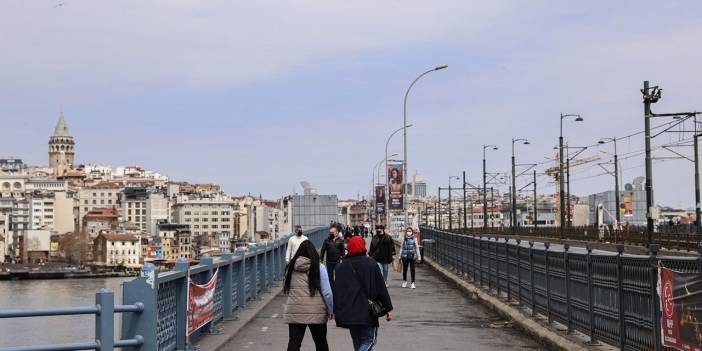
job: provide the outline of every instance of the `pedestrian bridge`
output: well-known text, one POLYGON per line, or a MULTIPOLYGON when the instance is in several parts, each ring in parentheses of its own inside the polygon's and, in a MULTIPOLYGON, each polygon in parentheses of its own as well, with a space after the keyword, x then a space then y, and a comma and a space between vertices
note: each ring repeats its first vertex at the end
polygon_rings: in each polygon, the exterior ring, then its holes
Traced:
MULTIPOLYGON (((417 265, 417 289, 401 288, 401 273, 390 273, 389 288, 395 309, 392 322, 381 321, 378 350, 508 350, 541 349, 543 344, 555 349, 585 349, 586 345, 601 341, 625 350, 660 349, 657 301, 655 261, 680 270, 694 271, 702 266, 700 258, 658 257, 654 246, 650 256, 633 255, 541 243, 457 234, 430 228, 421 228, 427 264, 417 265)), ((186 261, 177 264, 174 271, 160 272, 147 265, 141 276, 123 284, 123 300, 116 305, 112 291, 101 291, 96 294, 96 303, 92 306, 35 310, 0 309, 0 318, 17 318, 85 314, 95 315, 95 335, 86 332, 85 339, 71 344, 36 346, 29 340, 17 340, 17 346, 0 350, 109 350, 115 348, 126 350, 273 350, 286 348, 288 331, 282 317, 284 298, 280 293, 287 236, 277 241, 249 247, 218 259, 203 258, 200 265, 189 267, 186 261), (212 298, 211 321, 201 324, 189 320, 188 295, 189 281, 199 284, 216 281, 212 298), (121 323, 117 328, 115 315, 121 313, 121 323)), ((330 350, 352 349, 349 333, 330 322, 328 336, 330 350)), ((319 247, 326 235, 326 227, 306 234, 319 247)), ((314 349, 309 331, 303 344, 303 349, 314 349)))

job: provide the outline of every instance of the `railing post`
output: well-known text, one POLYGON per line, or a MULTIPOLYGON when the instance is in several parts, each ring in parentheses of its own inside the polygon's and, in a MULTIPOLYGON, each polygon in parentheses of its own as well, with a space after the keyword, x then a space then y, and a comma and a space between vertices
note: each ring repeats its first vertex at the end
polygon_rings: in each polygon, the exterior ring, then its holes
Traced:
POLYGON ((158 292, 158 271, 152 263, 146 263, 141 270, 141 276, 130 281, 124 282, 122 286, 123 290, 123 304, 128 305, 135 304, 139 302, 144 305, 144 310, 140 313, 126 313, 122 315, 122 326, 121 331, 122 339, 129 339, 139 335, 143 337, 144 342, 141 348, 123 348, 123 350, 157 350, 157 330, 158 308, 157 294, 158 292))
POLYGON ((251 299, 256 301, 257 295, 258 281, 257 283, 259 265, 258 264, 258 244, 250 244, 249 247, 250 251, 253 255, 252 256, 252 268, 250 271, 251 276, 250 280, 251 280, 250 286, 251 294, 251 299))
MULTIPOLYGON (((201 258, 200 263, 202 265, 206 265, 208 268, 206 276, 205 283, 210 281, 213 277, 215 272, 214 271, 214 263, 213 259, 210 255, 206 254, 201 258)), ((201 330, 207 330, 208 334, 217 334, 216 330, 214 326, 214 322, 210 321, 201 330)))
POLYGON ((654 350, 659 351, 662 349, 660 319, 659 301, 657 293, 658 275, 657 255, 659 248, 657 244, 652 244, 649 246, 650 282, 650 290, 652 305, 652 321, 654 341, 654 350))
POLYGON ((516 244, 517 244, 516 248, 517 264, 517 280, 518 284, 517 301, 520 306, 522 302, 522 294, 521 273, 521 258, 520 253, 521 243, 521 239, 516 239, 516 244))
POLYGON ((275 242, 271 241, 267 243, 269 248, 268 253, 269 264, 268 262, 269 272, 268 278, 269 282, 269 291, 271 287, 272 289, 273 283, 275 280, 275 242))
POLYGON ((617 244, 616 249, 618 254, 616 259, 617 265, 617 280, 618 302, 619 328, 619 346, 621 350, 625 350, 626 338, 626 327, 624 315, 624 300, 623 277, 624 274, 623 269, 622 255, 624 251, 624 244, 617 244))
POLYGON ((181 257, 176 260, 174 270, 185 272, 185 276, 177 281, 176 292, 176 346, 177 350, 185 350, 187 346, 187 319, 189 280, 190 280, 189 273, 189 259, 181 257))
POLYGON ((114 293, 106 288, 102 288, 96 294, 96 304, 98 308, 98 312, 95 318, 95 340, 99 346, 99 350, 113 350, 114 346, 114 293))
POLYGON ((593 277, 592 252, 592 248, 590 244, 587 244, 586 248, 587 250, 586 262, 587 266, 587 273, 588 295, 588 303, 589 325, 589 330, 590 344, 593 345, 597 343, 595 333, 594 303, 593 298, 594 298, 593 287, 593 277))
POLYGON ((273 276, 276 281, 280 280, 280 267, 281 267, 279 259, 280 243, 280 237, 273 242, 273 276))
POLYGON ((220 266, 221 272, 220 272, 222 279, 223 305, 223 318, 226 320, 232 320, 233 318, 232 293, 233 295, 232 272, 233 268, 232 255, 229 250, 225 250, 221 258, 224 264, 220 266))
POLYGON ((509 303, 511 300, 512 293, 511 284, 511 273, 509 249, 509 239, 508 237, 503 240, 505 240, 504 247, 504 259, 506 266, 507 291, 507 302, 509 303))
POLYGON ((261 288, 261 292, 268 291, 267 280, 268 282, 268 274, 267 269, 268 265, 267 258, 267 245, 262 243, 258 245, 258 247, 260 254, 260 260, 262 264, 262 267, 258 267, 260 271, 260 275, 261 283, 260 281, 261 288))
POLYGON ((544 256, 545 254, 545 277, 547 308, 547 314, 548 324, 552 323, 551 297, 550 290, 550 271, 549 252, 550 242, 544 243, 545 249, 544 256))
POLYGON ((237 293, 238 301, 238 305, 241 309, 246 307, 246 272, 245 268, 246 264, 246 255, 245 248, 241 247, 237 249, 236 254, 241 257, 239 264, 239 270, 237 286, 238 291, 237 293))
POLYGON ((533 241, 529 241, 529 254, 530 274, 530 278, 531 290, 530 288, 531 296, 531 311, 532 317, 536 315, 535 289, 534 275, 533 252, 533 247, 534 243, 533 241))
POLYGON ((495 256, 494 254, 495 260, 495 266, 497 289, 497 294, 498 298, 501 297, 501 284, 500 259, 500 238, 496 236, 495 241, 495 256))
POLYGON ((573 332, 572 319, 571 296, 570 285, 569 253, 569 249, 570 245, 566 243, 564 246, 564 274, 566 298, 567 316, 567 333, 569 334, 573 332))
POLYGON ((477 282, 478 287, 480 287, 480 282, 478 279, 478 274, 480 271, 477 266, 476 263, 477 260, 475 259, 477 251, 475 248, 478 241, 475 238, 475 234, 471 234, 470 237, 470 246, 472 250, 473 254, 470 256, 472 256, 473 264, 473 283, 477 282))

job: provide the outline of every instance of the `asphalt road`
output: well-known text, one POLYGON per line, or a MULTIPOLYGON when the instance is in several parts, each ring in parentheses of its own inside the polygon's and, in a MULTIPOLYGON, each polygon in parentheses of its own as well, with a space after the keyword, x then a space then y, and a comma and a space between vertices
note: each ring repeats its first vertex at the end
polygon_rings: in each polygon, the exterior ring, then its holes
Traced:
MULTIPOLYGON (((504 322, 496 315, 484 307, 469 299, 444 280, 436 276, 427 268, 418 266, 417 275, 417 289, 401 288, 401 274, 392 272, 390 279, 390 292, 395 309, 393 313, 394 320, 390 322, 381 321, 377 350, 400 350, 404 351, 439 350, 546 350, 536 342, 504 322)), ((276 297, 253 321, 243 328, 233 341, 224 346, 224 350, 257 350, 266 351, 287 349, 288 329, 282 318, 283 308, 286 298, 282 295, 276 297)), ((353 350, 352 343, 347 330, 337 328, 332 320, 329 324, 328 341, 331 350, 353 350)), ((314 350, 314 344, 308 330, 301 350, 314 350)))

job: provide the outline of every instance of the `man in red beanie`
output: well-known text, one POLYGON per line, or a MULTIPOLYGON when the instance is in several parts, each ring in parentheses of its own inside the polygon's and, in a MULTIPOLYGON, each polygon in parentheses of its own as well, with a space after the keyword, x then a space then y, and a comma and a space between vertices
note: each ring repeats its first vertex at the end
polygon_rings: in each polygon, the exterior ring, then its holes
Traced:
POLYGON ((336 267, 336 280, 333 288, 334 296, 334 312, 337 326, 349 329, 355 350, 371 351, 376 344, 379 324, 378 320, 379 316, 373 314, 369 306, 370 302, 382 306, 387 321, 392 320, 392 303, 386 287, 384 279, 376 261, 366 255, 366 242, 361 236, 354 236, 348 241, 346 258, 336 267))

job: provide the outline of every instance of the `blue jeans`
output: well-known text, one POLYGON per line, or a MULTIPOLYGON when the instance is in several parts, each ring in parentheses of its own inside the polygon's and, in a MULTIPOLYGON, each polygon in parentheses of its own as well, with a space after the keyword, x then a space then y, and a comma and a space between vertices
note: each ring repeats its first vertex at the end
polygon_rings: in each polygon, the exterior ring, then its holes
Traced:
POLYGON ((387 263, 378 263, 378 267, 379 266, 385 282, 387 283, 388 277, 388 268, 389 264, 387 263))
POLYGON ((377 342, 377 337, 378 327, 370 326, 364 326, 352 326, 349 328, 353 343, 354 351, 372 351, 377 342))

